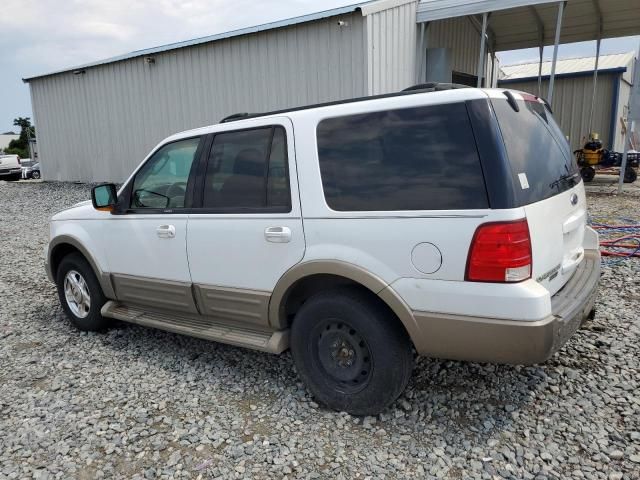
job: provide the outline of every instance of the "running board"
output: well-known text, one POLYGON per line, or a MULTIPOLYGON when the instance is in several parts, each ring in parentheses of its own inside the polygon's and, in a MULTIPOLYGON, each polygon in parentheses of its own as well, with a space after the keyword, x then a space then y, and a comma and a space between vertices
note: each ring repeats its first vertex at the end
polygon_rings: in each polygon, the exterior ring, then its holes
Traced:
POLYGON ((214 322, 208 317, 199 315, 167 311, 161 312, 144 309, 144 307, 127 305, 114 301, 109 301, 101 308, 101 314, 105 317, 185 335, 277 354, 286 350, 289 346, 289 330, 275 331, 248 328, 244 325, 214 322))

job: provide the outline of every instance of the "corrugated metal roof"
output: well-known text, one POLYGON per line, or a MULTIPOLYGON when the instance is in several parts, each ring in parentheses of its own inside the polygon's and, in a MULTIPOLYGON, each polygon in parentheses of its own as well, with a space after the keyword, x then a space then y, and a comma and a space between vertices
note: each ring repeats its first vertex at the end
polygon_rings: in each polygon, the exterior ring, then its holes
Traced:
POLYGON ((38 78, 97 66, 143 56, 147 56, 163 52, 206 43, 268 30, 276 29, 352 12, 367 7, 367 13, 373 13, 378 10, 407 2, 400 0, 392 0, 372 1, 368 1, 287 19, 217 34, 151 48, 133 51, 129 53, 92 62, 25 78, 22 80, 26 82, 38 78))
MULTIPOLYGON (((417 22, 428 22, 457 17, 491 13, 489 20, 489 38, 496 51, 502 51, 538 47, 541 39, 544 45, 553 45, 558 9, 558 0, 419 0, 417 22)), ((602 27, 602 38, 609 38, 640 35, 640 0, 601 0, 597 2, 593 0, 567 0, 559 43, 566 43, 595 40, 598 33, 598 18, 601 13, 602 27)))
POLYGON ((520 7, 548 3, 557 3, 558 0, 420 0, 418 5, 417 20, 420 23, 462 16, 474 15, 520 7))
MULTIPOLYGON (((592 72, 595 67, 595 57, 580 57, 582 58, 562 59, 558 59, 556 67, 556 75, 586 72, 592 72)), ((512 65, 505 65, 501 67, 501 76, 500 80, 507 80, 531 78, 537 78, 539 65, 538 62, 512 65)), ((625 68, 630 69, 634 56, 634 52, 606 55, 601 55, 599 62, 598 69, 603 70, 618 69, 625 68)), ((542 62, 542 76, 550 75, 551 69, 551 61, 542 62)))

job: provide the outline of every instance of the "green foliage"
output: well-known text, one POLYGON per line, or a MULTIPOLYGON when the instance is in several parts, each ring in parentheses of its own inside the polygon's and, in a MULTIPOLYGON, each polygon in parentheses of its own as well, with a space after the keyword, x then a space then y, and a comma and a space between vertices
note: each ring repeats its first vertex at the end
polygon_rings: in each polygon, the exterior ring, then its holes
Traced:
POLYGON ((20 127, 20 132, 18 140, 13 140, 9 143, 8 148, 5 149, 5 153, 10 154, 15 154, 22 158, 29 158, 29 149, 28 144, 29 138, 35 138, 35 129, 31 124, 29 117, 18 117, 13 122, 14 126, 20 127))

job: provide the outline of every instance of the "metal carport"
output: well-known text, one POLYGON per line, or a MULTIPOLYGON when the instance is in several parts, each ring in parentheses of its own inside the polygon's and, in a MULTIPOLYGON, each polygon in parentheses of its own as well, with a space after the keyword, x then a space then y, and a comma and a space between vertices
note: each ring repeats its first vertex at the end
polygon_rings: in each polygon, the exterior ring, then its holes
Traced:
MULTIPOLYGON (((470 17, 479 32, 481 39, 478 61, 478 87, 482 86, 488 49, 492 56, 501 51, 538 47, 540 52, 538 83, 540 87, 543 46, 554 45, 547 102, 552 103, 558 44, 597 40, 593 87, 595 96, 600 48, 600 41, 604 38, 613 38, 640 34, 640 0, 538 0, 419 0, 416 17, 420 28, 420 52, 424 47, 425 32, 431 22, 456 17, 470 17)), ((593 118, 593 103, 589 118, 593 118)))

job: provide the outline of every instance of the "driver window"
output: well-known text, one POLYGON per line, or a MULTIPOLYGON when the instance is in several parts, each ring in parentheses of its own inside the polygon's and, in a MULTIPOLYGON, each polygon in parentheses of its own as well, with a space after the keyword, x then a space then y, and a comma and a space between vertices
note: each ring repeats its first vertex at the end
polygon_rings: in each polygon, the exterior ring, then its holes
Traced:
POLYGON ((186 188, 189 175, 200 138, 190 138, 167 144, 157 151, 145 164, 136 175, 132 191, 131 208, 153 208, 157 209, 178 208, 184 208, 186 188))

